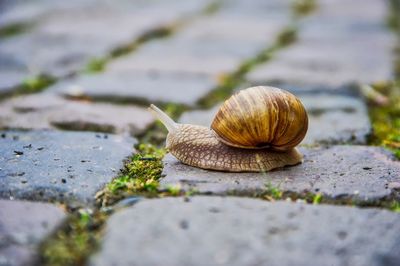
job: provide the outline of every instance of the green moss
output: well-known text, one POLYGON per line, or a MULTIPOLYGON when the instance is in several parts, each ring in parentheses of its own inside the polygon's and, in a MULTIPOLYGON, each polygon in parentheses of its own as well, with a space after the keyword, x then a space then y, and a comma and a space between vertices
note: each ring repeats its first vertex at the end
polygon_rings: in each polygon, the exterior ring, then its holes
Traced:
POLYGON ((400 213, 400 201, 393 201, 390 205, 389 209, 392 211, 400 213))
POLYGON ((295 15, 296 16, 303 16, 308 15, 314 11, 317 7, 317 1, 315 0, 295 0, 292 2, 292 6, 293 12, 295 15))
POLYGON ((94 58, 89 61, 90 62, 86 65, 85 72, 88 73, 93 73, 102 72, 105 68, 105 66, 107 62, 107 58, 94 58))
POLYGON ((279 48, 283 48, 292 44, 297 41, 297 34, 298 30, 296 26, 294 25, 289 25, 281 31, 278 35, 277 40, 275 44, 275 50, 277 50, 279 48))
POLYGON ((297 34, 297 28, 293 26, 288 26, 282 30, 273 44, 265 49, 261 50, 260 52, 253 57, 243 61, 236 70, 232 73, 220 77, 220 84, 209 93, 197 102, 203 108, 211 108, 216 104, 228 98, 232 93, 236 89, 242 84, 244 83, 246 74, 259 65, 265 63, 272 58, 275 52, 295 42, 297 34))
POLYGON ((323 198, 321 193, 316 193, 318 194, 315 194, 311 197, 313 197, 312 203, 315 205, 316 205, 320 204, 323 198))
POLYGON ((204 15, 212 15, 218 12, 222 6, 222 0, 216 1, 214 1, 209 4, 203 9, 201 13, 204 15))
POLYGON ((372 124, 373 133, 372 134, 369 143, 373 145, 378 145, 383 146, 393 151, 396 157, 400 159, 400 83, 382 83, 373 85, 374 88, 387 97, 388 101, 386 105, 377 105, 369 102, 369 114, 372 124))
POLYGON ((274 186, 270 183, 269 183, 265 185, 265 191, 262 193, 262 197, 271 201, 272 200, 278 200, 282 199, 283 193, 283 192, 284 191, 280 190, 279 186, 274 186))
POLYGON ((110 59, 120 57, 132 52, 142 45, 143 44, 154 40, 168 37, 173 34, 177 27, 178 27, 179 23, 172 25, 162 26, 148 31, 143 34, 137 39, 133 42, 124 46, 119 47, 113 50, 110 55, 110 59))
POLYGON ((130 43, 116 48, 107 55, 101 58, 94 58, 90 60, 82 72, 91 73, 96 73, 104 71, 105 68, 109 61, 119 57, 124 56, 134 51, 138 48, 145 43, 158 39, 165 38, 173 34, 176 29, 182 23, 178 23, 171 25, 163 26, 150 30, 146 32, 130 43))
POLYGON ((25 79, 22 83, 22 84, 18 89, 16 93, 17 94, 24 94, 40 92, 41 91, 55 82, 55 79, 48 76, 40 75, 39 76, 35 76, 30 78, 25 79))
POLYGON ((370 138, 370 144, 383 146, 393 151, 396 157, 400 159, 400 19, 399 15, 400 9, 400 0, 391 0, 389 3, 389 9, 388 24, 397 36, 397 46, 394 52, 394 81, 372 84, 372 87, 382 95, 386 97, 387 100, 377 104, 373 102, 369 102, 369 113, 372 124, 373 132, 370 138))
POLYGON ((112 181, 101 191, 96 196, 96 200, 99 206, 108 206, 123 198, 134 195, 158 196, 159 182, 163 168, 162 159, 165 154, 165 149, 161 149, 149 144, 142 144, 138 146, 138 153, 132 156, 126 164, 124 169, 120 175, 112 181))
POLYGON ((0 38, 4 38, 14 36, 22 33, 28 30, 31 26, 30 24, 24 23, 13 23, 0 28, 0 38))
POLYGON ((178 196, 182 195, 183 191, 180 185, 178 184, 176 185, 168 185, 166 189, 167 194, 173 196, 178 196))
POLYGON ((87 210, 81 209, 78 212, 71 214, 66 223, 41 245, 40 250, 40 265, 58 266, 73 265, 85 265, 88 258, 97 248, 102 234, 102 228, 107 218, 106 214, 99 212, 92 213, 87 210))
POLYGON ((400 15, 399 17, 400 11, 400 0, 390 0, 389 3, 387 23, 389 27, 393 29, 395 31, 400 31, 400 15))

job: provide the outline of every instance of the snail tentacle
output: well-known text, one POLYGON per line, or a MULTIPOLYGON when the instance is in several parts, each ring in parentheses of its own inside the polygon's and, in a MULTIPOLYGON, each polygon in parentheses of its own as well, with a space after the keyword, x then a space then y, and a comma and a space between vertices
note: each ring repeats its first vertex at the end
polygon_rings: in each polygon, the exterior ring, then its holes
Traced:
POLYGON ((178 124, 164 112, 156 106, 153 104, 152 103, 148 109, 150 111, 160 120, 167 129, 169 133, 172 133, 176 131, 177 130, 177 126, 178 124))

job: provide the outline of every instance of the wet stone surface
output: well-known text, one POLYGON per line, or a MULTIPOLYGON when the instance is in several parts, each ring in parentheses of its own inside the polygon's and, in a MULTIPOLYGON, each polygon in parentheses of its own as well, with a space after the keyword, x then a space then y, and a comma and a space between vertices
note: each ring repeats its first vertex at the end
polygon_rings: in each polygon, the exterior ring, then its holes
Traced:
POLYGON ((227 197, 194 197, 189 199, 177 198, 167 198, 141 201, 134 206, 116 213, 107 221, 106 232, 100 251, 91 258, 90 265, 142 265, 146 266, 155 265, 299 265, 395 265, 400 258, 398 250, 400 243, 400 215, 384 210, 329 206, 315 206, 296 203, 278 202, 273 203, 254 199, 227 197))
MULTIPOLYGON (((311 94, 297 95, 304 105, 307 111, 309 118, 309 127, 305 138, 301 144, 338 144, 342 143, 365 144, 368 136, 371 130, 367 111, 364 102, 360 99, 346 95, 318 93, 311 94)), ((219 104, 213 108, 208 110, 188 111, 181 116, 179 122, 206 126, 209 127, 213 119, 219 108, 219 104)))
POLYGON ((130 101, 135 102, 139 101, 144 102, 169 102, 180 103, 188 105, 193 105, 207 92, 211 91, 217 83, 214 79, 203 76, 188 76, 181 74, 167 75, 148 73, 134 73, 127 71, 128 72, 116 73, 106 72, 100 75, 85 75, 78 78, 61 82, 49 88, 49 91, 68 96, 83 96, 88 97, 94 100, 107 100, 128 102, 130 101))
MULTIPOLYGON (((273 16, 255 17, 248 14, 236 15, 234 11, 219 15, 199 17, 178 30, 175 34, 163 40, 147 43, 133 53, 114 60, 108 64, 104 72, 93 75, 83 75, 77 78, 53 86, 50 90, 66 95, 77 93, 96 99, 112 99, 130 101, 140 100, 150 102, 173 102, 188 105, 196 105, 197 101, 218 86, 222 77, 235 71, 244 60, 254 56, 266 47, 271 46, 279 33, 286 24, 288 17, 288 12, 283 12, 273 16)), ((232 2, 232 6, 240 6, 240 3, 232 2)), ((286 8, 285 4, 281 5, 286 8)))
POLYGON ((0 96, 9 94, 10 93, 14 91, 18 85, 20 85, 22 80, 26 77, 26 72, 8 70, 4 71, 1 71, 0 76, 0 96))
POLYGON ((4 39, 0 44, 0 54, 12 55, 15 66, 22 65, 26 70, 25 77, 43 74, 59 77, 63 77, 84 69, 86 65, 92 58, 103 57, 116 48, 129 44, 149 30, 170 24, 186 15, 191 14, 202 9, 209 2, 194 0, 182 2, 174 0, 162 1, 150 1, 138 3, 133 3, 129 1, 121 1, 114 3, 107 1, 98 1, 86 0, 84 1, 73 1, 62 4, 49 4, 49 1, 36 1, 33 5, 26 1, 21 1, 4 11, 4 18, 0 23, 8 24, 23 22, 30 26, 29 31, 4 39), (113 30, 105 30, 112 26, 113 30))
POLYGON ((251 173, 230 173, 205 170, 185 165, 169 154, 164 159, 164 169, 162 174, 166 176, 161 181, 161 187, 180 184, 185 191, 194 190, 202 193, 227 194, 235 192, 239 194, 250 194, 267 190, 268 183, 285 192, 294 192, 301 193, 306 192, 319 193, 332 198, 338 198, 347 197, 364 201, 382 198, 391 194, 393 190, 392 184, 400 182, 400 162, 393 161, 389 153, 381 148, 360 146, 334 146, 329 148, 299 148, 300 152, 304 154, 304 162, 300 165, 278 169, 269 172, 257 174, 251 173))
POLYGON ((59 208, 53 205, 46 203, 37 203, 21 201, 0 200, 0 265, 22 266, 29 265, 34 265, 37 258, 37 249, 39 244, 53 231, 58 227, 66 216, 64 212, 59 208))
POLYGON ((135 53, 120 59, 115 60, 107 67, 107 71, 120 73, 148 72, 164 74, 184 74, 190 76, 202 75, 214 78, 234 72, 242 61, 255 55, 264 48, 271 45, 280 31, 285 25, 287 17, 279 19, 273 17, 257 18, 259 19, 245 17, 245 19, 240 20, 236 17, 226 16, 211 16, 196 20, 166 40, 150 43, 141 48, 135 53))
POLYGON ((15 90, 17 86, 21 84, 21 83, 27 75, 28 71, 24 66, 15 61, 12 55, 8 54, 3 54, 0 50, 0 96, 7 94, 15 90))
POLYGON ((23 132, 9 131, 0 131, 0 198, 11 198, 48 201, 52 200, 71 203, 82 203, 89 204, 93 202, 95 193, 116 176, 123 165, 123 161, 134 152, 133 146, 136 140, 130 138, 108 134, 97 133, 38 131, 23 132))
POLYGON ((258 67, 248 75, 248 79, 255 84, 277 81, 306 86, 315 85, 324 85, 326 89, 339 87, 343 85, 357 82, 368 83, 392 78, 392 51, 396 41, 385 25, 386 17, 386 6, 384 2, 378 1, 354 1, 350 3, 346 1, 332 1, 324 0, 318 2, 318 9, 300 25, 298 41, 286 49, 279 51, 271 61, 258 67), (367 6, 364 11, 360 13, 360 5, 367 6))
POLYGON ((319 144, 317 143, 330 144, 348 143, 357 144, 366 144, 371 131, 371 127, 366 107, 362 99, 357 98, 344 95, 339 95, 319 94, 315 93, 310 95, 299 96, 306 109, 309 116, 309 129, 302 144, 319 144))
POLYGON ((105 103, 93 103, 86 101, 76 101, 68 100, 53 94, 45 93, 16 97, 4 102, 0 106, 0 128, 15 129, 43 129, 56 128, 69 130, 86 131, 93 131, 109 133, 126 133, 134 136, 142 133, 154 122, 154 118, 146 109, 132 105, 116 105, 105 103))

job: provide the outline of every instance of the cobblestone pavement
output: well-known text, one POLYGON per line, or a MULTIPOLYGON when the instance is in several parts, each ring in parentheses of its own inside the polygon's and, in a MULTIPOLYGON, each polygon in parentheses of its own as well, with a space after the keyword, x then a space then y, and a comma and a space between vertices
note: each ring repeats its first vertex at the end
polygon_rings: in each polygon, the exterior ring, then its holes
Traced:
POLYGON ((393 201, 400 210, 400 164, 388 150, 368 145, 371 128, 367 105, 358 85, 394 80, 394 50, 399 41, 387 25, 389 1, 369 0, 294 0, 250 1, 228 0, 125 0, 19 1, 4 0, 0 5, 0 265, 58 265, 54 260, 43 261, 45 243, 64 232, 70 242, 81 223, 93 218, 92 224, 80 235, 93 234, 99 244, 96 249, 73 249, 83 258, 71 264, 108 265, 397 265, 400 260, 399 213, 381 208, 393 201), (100 209, 95 203, 95 195, 118 175, 129 157, 137 153, 135 145, 145 142, 160 129, 146 108, 149 103, 156 103, 168 110, 177 111, 178 122, 209 126, 222 100, 214 95, 232 93, 252 85, 273 85, 289 90, 301 99, 309 115, 309 130, 299 149, 305 156, 302 164, 265 173, 223 173, 199 169, 182 164, 169 154, 164 157, 160 193, 178 188, 177 198, 161 197, 154 199, 131 197, 114 206, 100 209), (296 195, 297 202, 285 202, 282 195, 296 195), (106 216, 96 228, 96 214, 105 212, 106 216), (305 197, 313 197, 314 205, 305 203, 305 197), (376 206, 368 209, 340 205, 376 206), (75 224, 71 222, 77 213, 81 220, 75 224), (267 189, 273 196, 262 197, 267 189), (318 205, 320 197, 328 200, 318 205))

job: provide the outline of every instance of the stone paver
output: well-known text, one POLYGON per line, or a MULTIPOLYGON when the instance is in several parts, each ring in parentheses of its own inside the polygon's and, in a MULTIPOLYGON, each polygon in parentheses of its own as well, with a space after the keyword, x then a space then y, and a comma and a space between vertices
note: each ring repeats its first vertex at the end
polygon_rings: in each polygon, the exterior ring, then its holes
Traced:
POLYGON ((328 206, 317 206, 284 202, 272 203, 255 199, 227 197, 194 197, 187 200, 180 198, 167 198, 141 201, 134 206, 114 214, 107 223, 106 231, 101 250, 90 260, 90 265, 140 265, 144 266, 157 265, 183 265, 187 266, 202 265, 342 265, 396 265, 400 259, 400 215, 384 210, 328 206))
MULTIPOLYGON (((49 10, 39 11, 38 7, 42 5, 46 6, 48 1, 37 1, 36 5, 21 4, 28 14, 37 12, 31 17, 38 17, 38 21, 28 32, 2 40, 0 44, 0 54, 12 55, 14 61, 25 66, 25 77, 40 74, 45 74, 57 77, 62 77, 82 69, 92 57, 102 57, 108 54, 111 50, 131 42, 149 30, 161 26, 171 23, 186 15, 191 14, 204 8, 209 2, 196 0, 182 2, 174 0, 163 1, 133 3, 129 1, 119 1, 118 4, 107 1, 74 1, 69 5, 50 5, 49 10)), ((10 10, 11 15, 16 8, 10 10)))
POLYGON ((153 117, 145 108, 129 105, 115 105, 104 103, 93 103, 86 101, 73 101, 65 99, 53 94, 43 93, 13 98, 0 104, 0 128, 15 129, 42 129, 57 128, 81 131, 94 131, 110 133, 127 133, 131 135, 135 135, 142 134, 154 121, 153 117))
MULTIPOLYGON (((400 162, 394 160, 390 153, 382 148, 341 144, 366 144, 371 129, 365 104, 353 90, 353 83, 368 83, 392 78, 392 65, 395 40, 385 25, 387 6, 382 0, 317 0, 318 9, 310 15, 300 18, 293 18, 293 1, 271 0, 186 1, 174 0, 75 0, 65 1, 43 0, 0 0, 0 30, 3 35, 5 27, 17 25, 15 34, 1 37, 0 46, 0 97, 10 94, 28 78, 43 74, 60 79, 44 92, 5 99, 0 103, 0 144, 0 265, 36 265, 39 245, 67 219, 63 208, 48 203, 26 202, 20 200, 61 202, 74 211, 78 207, 93 207, 95 194, 120 173, 126 159, 135 152, 133 145, 138 142, 132 136, 144 135, 155 120, 142 105, 149 102, 183 104, 188 107, 198 107, 198 101, 214 89, 244 62, 275 43, 280 32, 293 23, 298 30, 297 40, 289 46, 277 49, 269 60, 248 73, 246 83, 257 85, 274 85, 293 91, 303 102, 309 115, 309 130, 299 150, 304 154, 304 162, 296 166, 283 168, 264 173, 230 173, 205 170, 184 165, 169 154, 164 158, 161 190, 178 184, 184 191, 210 195, 203 196, 149 199, 138 197, 127 198, 111 207, 114 211, 106 222, 101 248, 88 257, 88 265, 350 265, 398 265, 400 260, 400 215, 386 210, 317 205, 277 201, 271 202, 248 198, 273 186, 284 192, 305 193, 319 193, 332 200, 351 199, 363 201, 400 199, 400 162), (106 58, 116 49, 125 47, 152 30, 175 25, 173 35, 143 43, 131 53, 109 60, 102 72, 88 73, 83 70, 93 58, 106 58), (200 13, 209 3, 220 4, 215 12, 200 13), (52 129, 95 132, 65 132, 52 129), (242 195, 247 197, 231 197, 227 195, 242 195)), ((209 110, 185 112, 179 122, 209 126, 218 106, 209 110)))
MULTIPOLYGON (((233 11, 212 16, 205 16, 197 19, 180 29, 172 36, 164 40, 150 43, 143 46, 134 53, 110 62, 104 72, 94 76, 81 76, 57 85, 50 89, 63 94, 71 94, 71 84, 80 87, 82 95, 88 96, 94 99, 110 97, 129 99, 146 99, 147 101, 172 102, 194 105, 198 100, 216 87, 223 76, 232 72, 246 59, 254 56, 261 50, 273 44, 278 34, 287 23, 289 19, 288 12, 273 14, 266 4, 264 9, 271 16, 262 16, 256 17, 245 13, 240 16, 233 11)), ((289 10, 287 3, 281 3, 282 9, 289 10)), ((280 5, 275 1, 273 5, 280 5)))
POLYGON ((26 132, 2 131, 0 135, 0 197, 36 200, 53 200, 72 203, 92 203, 94 194, 113 178, 118 175, 119 170, 123 165, 123 160, 132 154, 135 140, 131 138, 97 133, 69 132, 35 131, 26 132))
POLYGON ((25 73, 17 70, 8 70, 4 71, 1 71, 0 76, 0 96, 6 95, 14 91, 18 85, 20 85, 22 80, 26 77, 25 73))
POLYGON ((236 17, 224 16, 217 16, 215 17, 207 17, 198 20, 184 28, 171 38, 161 42, 155 42, 147 45, 142 48, 135 54, 116 60, 109 65, 108 70, 112 72, 127 71, 174 73, 183 73, 187 75, 207 75, 213 77, 233 72, 243 60, 253 56, 259 51, 267 46, 272 44, 280 30, 284 27, 287 20, 287 16, 280 19, 252 18, 248 18, 244 21, 240 20, 236 17))
POLYGON ((18 62, 14 60, 13 56, 8 54, 3 54, 0 50, 0 96, 11 92, 23 81, 26 76, 26 69, 23 65, 18 62))
POLYGON ((253 83, 257 84, 274 81, 298 85, 306 87, 315 86, 323 86, 327 88, 335 88, 354 82, 368 83, 392 78, 392 51, 395 44, 395 39, 385 25, 386 15, 386 6, 384 2, 376 1, 353 1, 349 3, 345 1, 335 1, 323 0, 318 2, 319 9, 300 25, 298 41, 293 45, 277 53, 272 60, 256 69, 248 75, 248 79, 253 83), (360 13, 360 6, 368 7, 360 13))
POLYGON ((21 201, 0 200, 0 265, 15 266, 20 266, 34 265, 37 258, 37 249, 39 244, 53 231, 58 227, 66 216, 64 212, 59 208, 53 205, 46 203, 37 203, 21 201))
POLYGON ((181 103, 188 105, 193 105, 200 98, 204 95, 204 90, 211 91, 215 85, 215 80, 202 76, 198 76, 194 77, 182 75, 160 75, 127 72, 115 74, 107 73, 99 75, 87 75, 74 79, 61 82, 49 88, 49 91, 57 93, 66 96, 85 96, 95 100, 102 99, 121 101, 169 102, 181 103))
POLYGON ((363 101, 354 97, 342 95, 316 94, 301 96, 299 97, 305 106, 310 116, 309 126, 309 130, 302 144, 330 143, 331 144, 345 143, 366 144, 371 131, 371 127, 366 107, 363 101))
POLYGON ((273 171, 259 174, 249 173, 228 173, 205 170, 188 166, 181 163, 170 154, 165 157, 163 175, 166 177, 161 180, 162 187, 180 184, 184 190, 193 189, 202 193, 226 194, 233 191, 250 194, 255 191, 259 192, 265 190, 268 183, 284 191, 288 191, 301 193, 305 192, 320 193, 331 198, 350 197, 362 200, 380 199, 393 193, 391 185, 400 181, 400 162, 391 160, 391 156, 381 148, 360 146, 334 146, 329 148, 299 148, 304 155, 304 162, 298 166, 287 167, 273 171))
POLYGON ((85 6, 93 4, 93 2, 105 2, 101 0, 81 0, 59 1, 43 0, 21 1, 7 0, 0 3, 0 27, 4 27, 15 24, 21 24, 25 23, 34 22, 53 13, 54 12, 58 12, 85 6))
MULTIPOLYGON (((349 143, 366 144, 368 135, 371 131, 370 124, 366 108, 362 100, 347 95, 333 94, 315 93, 313 94, 297 95, 305 106, 307 110, 309 118, 309 128, 306 136, 301 144, 317 144, 321 143, 326 144, 349 143)), ((182 115, 179 122, 206 126, 210 126, 213 119, 219 108, 219 104, 215 107, 208 110, 204 110, 188 111, 182 115)))

